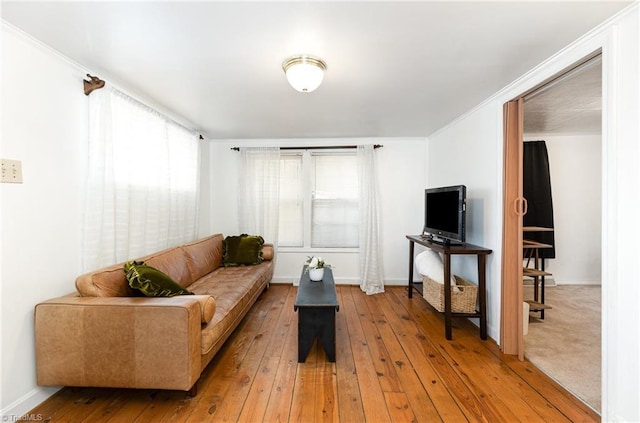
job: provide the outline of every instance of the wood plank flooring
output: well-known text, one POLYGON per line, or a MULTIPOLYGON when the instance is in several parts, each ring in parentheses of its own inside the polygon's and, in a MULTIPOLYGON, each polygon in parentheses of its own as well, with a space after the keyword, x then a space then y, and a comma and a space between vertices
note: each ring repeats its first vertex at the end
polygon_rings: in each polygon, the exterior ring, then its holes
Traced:
POLYGON ((186 392, 147 390, 80 388, 64 388, 29 413, 49 422, 203 422, 207 421, 252 422, 516 422, 600 422, 600 416, 526 361, 521 362, 515 357, 502 355, 494 342, 480 340, 477 328, 465 319, 454 319, 453 341, 444 338, 443 317, 418 296, 408 299, 406 287, 388 287, 385 294, 366 296, 355 286, 338 286, 340 310, 336 315, 336 363, 328 363, 321 347, 315 344, 305 363, 297 363, 297 314, 292 310, 297 288, 287 285, 271 285, 203 373, 198 383, 198 395, 190 398, 186 392))

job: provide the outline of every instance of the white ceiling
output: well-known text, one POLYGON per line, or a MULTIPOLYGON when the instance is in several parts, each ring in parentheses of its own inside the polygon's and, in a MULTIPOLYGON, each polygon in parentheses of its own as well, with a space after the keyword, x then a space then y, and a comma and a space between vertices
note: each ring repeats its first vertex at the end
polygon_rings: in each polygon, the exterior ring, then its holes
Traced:
POLYGON ((491 95, 629 4, 630 1, 601 1, 397 2, 152 2, 2 2, 3 19, 56 49, 97 74, 158 103, 185 119, 209 138, 394 137, 427 136, 491 95), (324 58, 328 67, 323 84, 313 93, 297 93, 287 83, 280 65, 287 58, 300 52, 324 58))
POLYGON ((602 125, 602 63, 601 56, 599 56, 553 81, 528 97, 524 104, 524 134, 568 134, 601 133, 602 125))

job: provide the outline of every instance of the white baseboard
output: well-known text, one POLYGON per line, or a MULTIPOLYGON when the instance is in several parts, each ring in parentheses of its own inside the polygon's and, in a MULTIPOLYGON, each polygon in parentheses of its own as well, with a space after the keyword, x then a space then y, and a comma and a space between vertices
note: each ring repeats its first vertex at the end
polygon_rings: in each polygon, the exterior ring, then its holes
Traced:
POLYGON ((0 411, 0 415, 3 422, 10 422, 26 420, 35 421, 42 421, 45 417, 36 415, 32 416, 25 416, 30 411, 61 389, 61 387, 37 387, 16 400, 0 411), (21 419, 22 415, 26 417, 21 419))
MULTIPOLYGON (((601 286, 601 280, 587 280, 583 279, 573 280, 559 280, 552 277, 545 277, 545 286, 556 286, 571 285, 580 286, 578 285, 587 286, 601 286)), ((533 278, 524 278, 524 285, 533 285, 533 278)))
MULTIPOLYGON (((294 287, 299 285, 300 274, 295 276, 280 276, 274 277, 271 281, 272 284, 293 284, 294 287)), ((360 279, 356 277, 351 278, 341 278, 335 281, 336 285, 360 285, 360 279)), ((393 278, 391 279, 386 279, 384 282, 385 286, 407 286, 407 279, 393 278)))
POLYGON ((601 286, 601 280, 595 280, 591 281, 587 280, 557 280, 556 283, 559 286, 568 285, 572 285, 579 286, 577 285, 588 286, 601 286))

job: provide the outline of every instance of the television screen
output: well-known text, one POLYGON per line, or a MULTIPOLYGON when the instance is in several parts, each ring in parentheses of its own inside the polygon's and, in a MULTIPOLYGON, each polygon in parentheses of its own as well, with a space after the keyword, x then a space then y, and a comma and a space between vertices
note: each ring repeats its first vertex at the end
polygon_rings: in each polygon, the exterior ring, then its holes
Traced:
POLYGON ((454 241, 465 242, 466 187, 462 185, 447 187, 425 189, 425 223, 423 232, 428 233, 447 242, 454 241))

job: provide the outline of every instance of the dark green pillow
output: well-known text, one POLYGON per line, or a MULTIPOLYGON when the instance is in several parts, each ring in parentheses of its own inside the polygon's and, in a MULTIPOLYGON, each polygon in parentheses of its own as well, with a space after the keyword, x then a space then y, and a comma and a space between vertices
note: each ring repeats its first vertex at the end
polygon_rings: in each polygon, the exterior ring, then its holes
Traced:
POLYGON ((192 295, 194 294, 182 287, 169 276, 159 270, 147 265, 144 262, 130 261, 124 264, 125 274, 131 288, 139 291, 146 296, 151 297, 170 297, 180 295, 192 295))
POLYGON ((264 239, 260 236, 255 236, 244 234, 237 236, 227 236, 223 243, 223 265, 226 267, 230 266, 253 265, 261 263, 263 261, 262 252, 262 248, 264 244, 264 239))

